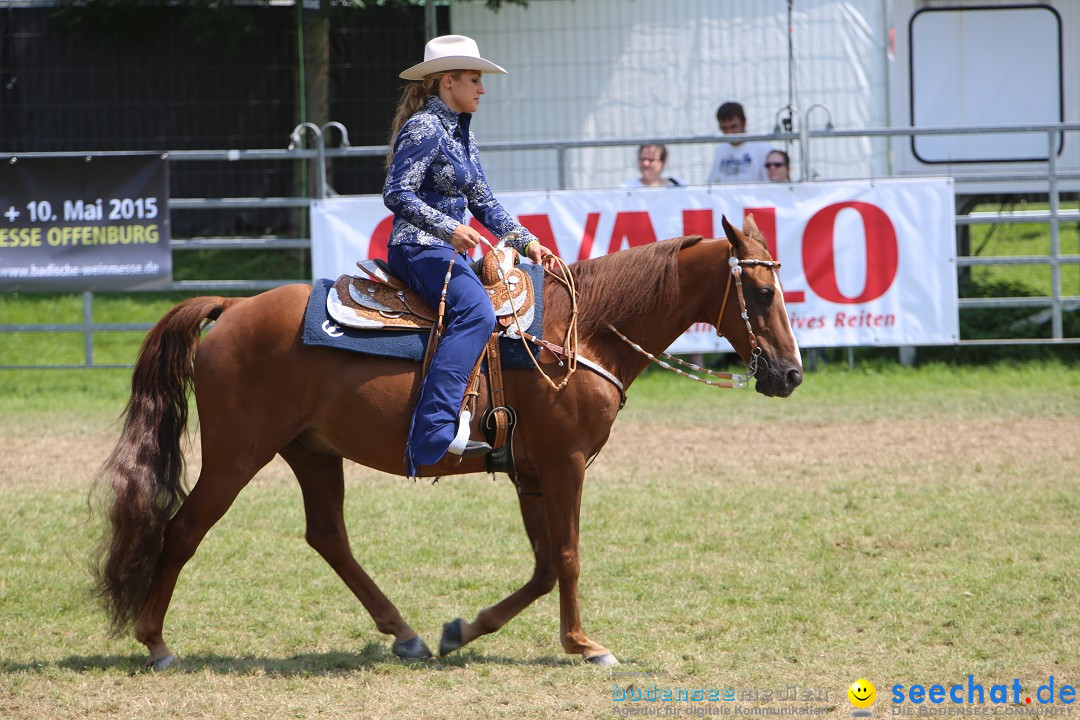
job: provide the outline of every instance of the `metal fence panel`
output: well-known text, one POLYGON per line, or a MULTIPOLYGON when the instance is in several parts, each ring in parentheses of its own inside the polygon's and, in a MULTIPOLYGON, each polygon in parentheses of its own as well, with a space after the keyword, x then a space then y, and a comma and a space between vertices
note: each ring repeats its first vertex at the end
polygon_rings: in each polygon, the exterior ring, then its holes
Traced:
MULTIPOLYGON (((1047 266, 1052 278, 1052 291, 1048 297, 959 298, 961 310, 1010 308, 1028 310, 1034 322, 1047 324, 1051 330, 1047 338, 962 339, 961 344, 1049 344, 1080 343, 1080 338, 1063 334, 1063 314, 1080 312, 1080 292, 1062 286, 1061 268, 1080 264, 1080 253, 1062 247, 1059 230, 1063 222, 1077 222, 1080 212, 1076 207, 1062 208, 1057 186, 1062 178, 1074 178, 1076 172, 1058 173, 1051 162, 1045 173, 986 176, 992 181, 1023 180, 1027 187, 1038 187, 1050 201, 1048 210, 991 213, 983 212, 956 216, 958 227, 992 223, 1009 224, 1039 222, 1049 224, 1051 243, 1048 254, 1010 257, 958 257, 961 273, 975 266, 1000 265, 1047 266)), ((330 160, 342 165, 383 155, 385 145, 312 150, 292 149, 182 151, 170 154, 177 164, 227 161, 250 168, 264 162, 291 163, 314 160, 322 173, 330 160)), ((83 297, 83 321, 79 323, 16 324, 0 322, 0 333, 51 332, 81 332, 85 337, 85 367, 106 367, 93 361, 93 333, 148 329, 149 324, 93 322, 93 295, 87 292, 83 297)), ((275 207, 305 209, 311 204, 311 197, 285 196, 277 197, 183 197, 170 199, 170 212, 232 212, 239 208, 275 207)), ((259 237, 219 235, 176 239, 172 248, 177 251, 212 248, 241 249, 285 249, 310 248, 310 238, 273 235, 259 237)), ((171 290, 189 292, 247 291, 260 292, 298 279, 262 280, 193 280, 174 282, 171 290)), ((500 148, 509 154, 542 147, 555 155, 587 146, 626 149, 627 140, 554 140, 523 145, 504 143, 500 148)), ((878 139, 921 132, 938 133, 982 132, 987 128, 945 128, 922 130, 881 128, 859 131, 836 131, 836 135, 878 139)), ((1021 129, 1026 132, 1041 132, 1049 136, 1063 131, 1078 132, 1080 126, 1064 124, 1021 129)), ((817 146, 829 133, 818 133, 795 140, 817 146)), ((980 182, 957 177, 958 191, 965 182, 980 182)), ((695 140, 675 137, 675 143, 695 140)), ((325 126, 317 137, 326 139, 325 126)))

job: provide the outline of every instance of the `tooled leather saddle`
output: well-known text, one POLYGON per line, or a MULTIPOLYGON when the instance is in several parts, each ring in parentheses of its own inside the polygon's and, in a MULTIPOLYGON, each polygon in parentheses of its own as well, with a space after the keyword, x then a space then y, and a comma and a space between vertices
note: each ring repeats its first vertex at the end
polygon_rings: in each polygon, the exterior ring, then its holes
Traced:
MULTIPOLYGON (((384 261, 368 259, 356 263, 366 277, 342 275, 335 282, 327 295, 327 312, 338 324, 359 329, 395 329, 410 330, 431 328, 438 314, 392 273, 384 261)), ((519 329, 524 330, 532 324, 534 309, 533 287, 530 276, 517 266, 518 254, 510 248, 497 248, 474 263, 473 267, 492 301, 501 333, 510 338, 519 339, 519 329)))
MULTIPOLYGON (((535 309, 532 278, 518 266, 518 255, 512 248, 497 247, 473 264, 473 268, 492 301, 497 320, 497 328, 489 340, 486 350, 490 403, 480 419, 480 427, 492 450, 485 459, 488 472, 507 472, 521 493, 529 493, 518 482, 513 456, 512 439, 517 420, 516 411, 505 403, 498 337, 502 335, 514 339, 521 339, 521 333, 533 324, 535 309)), ((326 303, 328 315, 336 322, 347 327, 369 330, 399 329, 403 330, 432 329, 437 321, 439 314, 395 276, 384 261, 368 259, 356 263, 367 277, 341 275, 328 291, 326 303)), ((469 417, 475 417, 479 391, 482 354, 471 374, 461 409, 469 411, 469 417)), ((439 336, 433 332, 423 364, 425 373, 439 336)))

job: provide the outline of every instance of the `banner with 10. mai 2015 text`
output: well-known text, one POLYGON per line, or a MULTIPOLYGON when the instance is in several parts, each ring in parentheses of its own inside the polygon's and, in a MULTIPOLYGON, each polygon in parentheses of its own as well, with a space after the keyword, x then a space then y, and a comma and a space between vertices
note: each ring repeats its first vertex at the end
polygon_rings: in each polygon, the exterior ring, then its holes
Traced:
POLYGON ((0 158, 0 291, 146 290, 170 287, 172 276, 169 215, 168 163, 161 153, 124 155, 28 157, 15 156, 0 158))
MULTIPOLYGON (((751 213, 766 237, 771 254, 782 263, 780 274, 787 311, 802 347, 890 346, 952 344, 959 339, 953 184, 947 177, 791 184, 507 193, 498 196, 503 206, 568 263, 667 238, 693 234, 722 237, 721 215, 740 227, 745 215, 751 213)), ((315 203, 312 210, 313 275, 334 278, 343 273, 357 274, 355 261, 366 258, 385 258, 392 217, 379 196, 335 197, 315 203)), ((730 346, 707 325, 694 326, 669 348, 680 353, 730 351, 730 346)), ((470 223, 487 234, 474 218, 470 223)))

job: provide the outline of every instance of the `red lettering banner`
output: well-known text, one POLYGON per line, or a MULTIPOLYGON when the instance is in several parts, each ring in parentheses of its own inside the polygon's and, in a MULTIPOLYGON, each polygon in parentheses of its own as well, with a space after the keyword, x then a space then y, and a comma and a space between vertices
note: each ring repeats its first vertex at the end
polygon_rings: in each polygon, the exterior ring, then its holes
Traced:
MULTIPOLYGON (((782 262, 780 276, 789 315, 798 340, 805 347, 877 346, 951 344, 959 339, 958 325, 953 183, 946 177, 796 184, 504 193, 499 196, 505 208, 569 263, 686 234, 717 235, 722 214, 738 226, 746 214, 753 214, 773 256, 782 262)), ((385 258, 392 219, 379 196, 334 197, 314 203, 312 211, 314 276, 331 277, 355 272, 355 261, 367 257, 385 258)), ((672 346, 672 352, 727 351, 730 347, 709 326, 694 327, 672 346)))

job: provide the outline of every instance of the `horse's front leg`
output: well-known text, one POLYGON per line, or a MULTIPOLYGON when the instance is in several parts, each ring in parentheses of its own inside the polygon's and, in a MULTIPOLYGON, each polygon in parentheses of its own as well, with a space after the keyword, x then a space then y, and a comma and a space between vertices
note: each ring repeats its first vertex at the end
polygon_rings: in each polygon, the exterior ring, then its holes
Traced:
POLYGON ((579 548, 579 530, 580 508, 586 460, 582 454, 576 453, 564 461, 546 463, 541 475, 541 482, 547 514, 549 537, 553 552, 553 562, 558 579, 560 594, 560 637, 563 648, 567 653, 581 655, 586 661, 600 665, 618 665, 618 661, 609 650, 587 638, 581 624, 578 595, 578 582, 580 571, 579 548))
POLYGON ((556 583, 556 576, 553 568, 544 501, 538 493, 518 496, 523 522, 534 553, 535 563, 532 575, 524 585, 505 599, 480 611, 472 624, 460 618, 445 624, 439 650, 440 655, 445 655, 467 644, 478 637, 497 631, 534 601, 552 590, 556 583))

